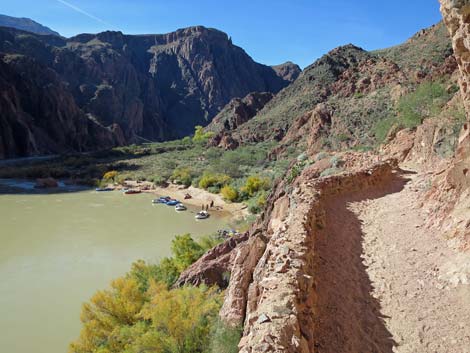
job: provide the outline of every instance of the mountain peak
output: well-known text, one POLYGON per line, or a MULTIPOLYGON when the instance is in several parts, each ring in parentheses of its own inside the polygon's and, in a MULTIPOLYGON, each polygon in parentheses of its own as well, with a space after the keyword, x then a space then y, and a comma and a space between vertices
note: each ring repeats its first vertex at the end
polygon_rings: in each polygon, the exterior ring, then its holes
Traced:
POLYGON ((61 36, 58 32, 54 31, 47 27, 29 18, 18 18, 0 14, 0 26, 7 27, 15 28, 21 30, 30 32, 41 35, 50 35, 61 36))
POLYGON ((285 80, 291 82, 295 80, 299 76, 302 71, 300 67, 296 64, 290 61, 288 61, 282 64, 272 66, 273 69, 277 74, 279 76, 285 80))

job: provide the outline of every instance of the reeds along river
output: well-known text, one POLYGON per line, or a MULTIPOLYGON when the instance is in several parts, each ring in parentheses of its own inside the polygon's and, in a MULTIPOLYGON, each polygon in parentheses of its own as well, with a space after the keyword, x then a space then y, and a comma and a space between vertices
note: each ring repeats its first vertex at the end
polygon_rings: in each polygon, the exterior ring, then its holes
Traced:
MULTIPOLYGON (((178 214, 173 207, 150 204, 153 196, 148 194, 124 195, 117 191, 99 193, 88 190, 71 190, 61 189, 46 193, 29 193, 26 188, 20 193, 10 193, 5 187, 0 189, 0 352, 17 353, 63 353, 67 351, 68 343, 78 336, 81 326, 79 320, 81 304, 90 298, 95 291, 106 288, 112 279, 125 274, 130 268, 131 263, 138 259, 154 262, 170 254, 171 239, 176 235, 190 232, 195 237, 211 233, 226 225, 228 218, 215 216, 203 221, 196 221, 192 209, 178 214)), ((21 186, 28 188, 27 183, 21 186)))

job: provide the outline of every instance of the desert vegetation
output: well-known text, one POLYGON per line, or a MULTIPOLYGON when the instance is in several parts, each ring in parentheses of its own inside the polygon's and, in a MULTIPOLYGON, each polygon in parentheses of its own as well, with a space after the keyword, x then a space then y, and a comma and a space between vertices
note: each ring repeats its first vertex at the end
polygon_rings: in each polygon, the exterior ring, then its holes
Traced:
POLYGON ((202 286, 197 287, 189 286, 178 288, 171 288, 181 272, 194 262, 208 249, 219 243, 220 239, 214 236, 207 236, 195 241, 188 233, 174 238, 171 249, 173 256, 162 259, 159 264, 148 264, 143 261, 138 261, 133 264, 131 270, 124 276, 114 280, 108 289, 99 291, 88 302, 83 305, 81 319, 83 326, 79 338, 70 345, 69 353, 138 353, 145 352, 180 353, 205 353, 236 352, 241 332, 238 328, 228 327, 219 321, 218 314, 222 303, 223 293, 219 288, 202 286))

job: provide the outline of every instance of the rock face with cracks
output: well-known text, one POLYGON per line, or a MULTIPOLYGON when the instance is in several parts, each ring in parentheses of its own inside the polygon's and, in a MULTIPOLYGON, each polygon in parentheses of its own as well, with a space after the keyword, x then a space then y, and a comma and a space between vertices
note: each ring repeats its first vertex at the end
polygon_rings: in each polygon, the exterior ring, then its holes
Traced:
POLYGON ((446 25, 452 38, 454 53, 460 72, 459 80, 461 89, 461 94, 466 113, 467 119, 460 134, 455 155, 448 166, 432 186, 431 190, 428 195, 428 203, 432 209, 431 216, 429 220, 431 224, 440 226, 447 237, 455 239, 457 246, 461 248, 470 248, 470 225, 465 210, 469 208, 470 182, 469 176, 470 164, 470 46, 470 2, 466 0, 441 0, 441 11, 446 25))
POLYGON ((441 11, 445 23, 450 33, 455 56, 461 73, 460 80, 461 91, 467 113, 467 118, 470 119, 470 1, 466 0, 440 0, 441 6, 441 11))

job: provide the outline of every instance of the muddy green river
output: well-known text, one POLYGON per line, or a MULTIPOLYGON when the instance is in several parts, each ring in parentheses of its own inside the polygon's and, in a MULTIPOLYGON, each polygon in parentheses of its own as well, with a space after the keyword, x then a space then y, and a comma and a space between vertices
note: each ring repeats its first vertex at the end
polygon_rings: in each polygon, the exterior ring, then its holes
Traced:
POLYGON ((178 213, 172 207, 151 204, 152 194, 124 195, 119 192, 72 191, 38 194, 27 192, 30 185, 26 182, 22 193, 9 193, 0 187, 0 261, 0 353, 66 353, 69 342, 78 336, 80 329, 79 319, 81 306, 96 290, 106 288, 113 278, 123 275, 130 267, 131 263, 138 259, 154 262, 170 254, 170 242, 175 235, 190 232, 196 237, 213 232, 227 224, 228 218, 214 215, 209 219, 201 221, 194 220, 194 210, 178 213))

